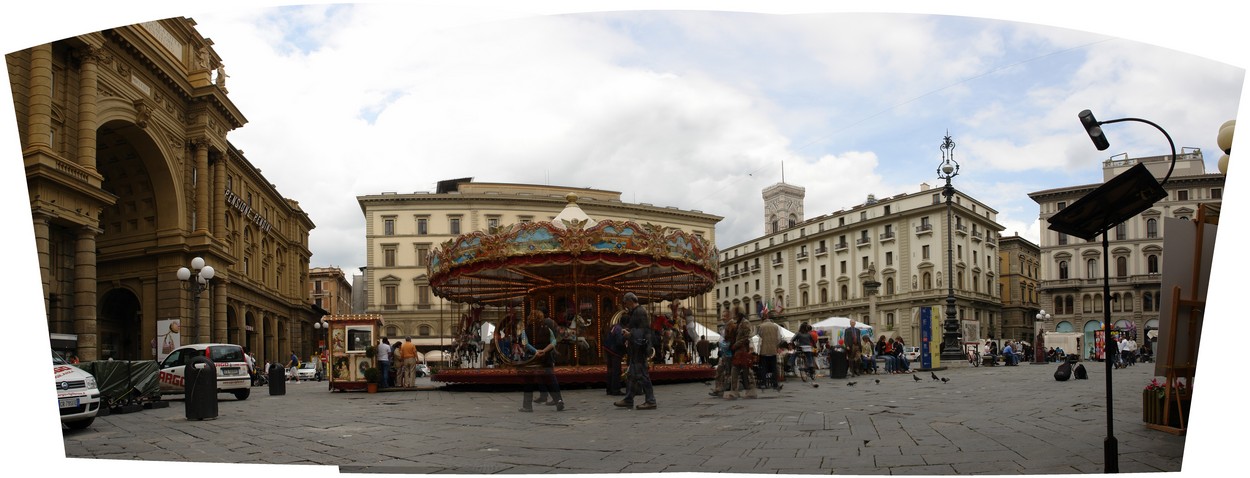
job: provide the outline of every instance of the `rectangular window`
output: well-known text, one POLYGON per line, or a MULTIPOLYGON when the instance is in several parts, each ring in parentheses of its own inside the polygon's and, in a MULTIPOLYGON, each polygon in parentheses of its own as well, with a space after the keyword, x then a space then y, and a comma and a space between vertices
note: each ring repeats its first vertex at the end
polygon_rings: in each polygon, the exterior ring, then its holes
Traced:
POLYGON ((1057 210, 1062 210, 1066 207, 1066 203, 1065 201, 1061 201, 1057 203, 1057 210))
POLYGON ((892 251, 887 251, 885 255, 885 265, 890 267, 893 263, 893 255, 892 251))
POLYGON ((884 208, 884 215, 889 215, 891 212, 891 206, 889 205, 885 205, 884 208))
POLYGON ((416 246, 417 264, 418 267, 424 267, 428 265, 429 245, 425 244, 420 244, 416 246))
POLYGON ((1063 233, 1059 233, 1058 236, 1058 244, 1061 245, 1067 245, 1068 243, 1068 237, 1067 235, 1063 233))
POLYGON ((384 218, 384 235, 391 236, 395 234, 395 220, 392 218, 384 218))
POLYGON ((843 275, 847 273, 847 263, 844 259, 843 261, 840 261, 840 271, 843 275))
POLYGON ((1222 189, 1220 188, 1212 188, 1211 191, 1211 198, 1214 199, 1222 199, 1222 189))
POLYGON ((1126 240, 1127 234, 1127 224, 1123 222, 1115 226, 1115 234, 1116 240, 1121 241, 1126 240))
POLYGON ((930 224, 929 218, 930 217, 926 216, 921 218, 921 226, 929 226, 930 224))
POLYGON ((417 287, 418 296, 417 297, 417 302, 419 306, 428 306, 430 302, 430 290, 429 286, 425 285, 421 285, 417 287))
POLYGON ((807 281, 807 271, 806 269, 802 269, 801 272, 801 280, 803 281, 807 281))
POLYGON ((869 260, 868 256, 862 256, 861 264, 861 269, 867 270, 868 266, 869 260))
POLYGON ((395 246, 384 246, 384 267, 396 267, 396 251, 395 246))
POLYGON ((962 250, 962 245, 957 245, 957 258, 961 260, 963 259, 962 250))
POLYGON ((314 289, 315 293, 319 294, 322 293, 323 289, 322 281, 320 280, 315 280, 314 283, 314 289))
POLYGON ((922 248, 922 259, 925 260, 929 260, 930 258, 930 245, 923 245, 922 248))
POLYGON ((826 271, 826 265, 821 265, 820 268, 820 277, 823 278, 827 277, 826 271))
POLYGON ((457 217, 449 218, 449 228, 450 234, 455 235, 461 234, 460 228, 461 219, 457 217))
POLYGON ((1189 191, 1187 190, 1178 190, 1177 193, 1177 200, 1180 201, 1185 201, 1189 200, 1189 191))
POLYGON ((417 235, 428 235, 428 218, 417 218, 417 235))
POLYGON ((932 204, 939 204, 941 203, 940 196, 939 194, 932 194, 932 204))
POLYGON ((489 229, 498 228, 500 223, 500 218, 496 217, 487 217, 487 225, 489 229))

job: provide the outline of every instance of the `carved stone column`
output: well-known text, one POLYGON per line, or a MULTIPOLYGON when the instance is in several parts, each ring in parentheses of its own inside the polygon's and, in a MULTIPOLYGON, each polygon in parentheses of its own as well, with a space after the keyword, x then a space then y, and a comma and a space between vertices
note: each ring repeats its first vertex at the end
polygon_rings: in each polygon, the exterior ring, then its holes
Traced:
POLYGON ((226 291, 227 287, 223 279, 219 279, 214 281, 212 288, 213 316, 213 326, 215 341, 222 343, 234 343, 229 335, 229 325, 227 321, 227 302, 226 291))
POLYGON ((77 335, 78 356, 84 361, 99 360, 99 351, 97 315, 97 298, 96 237, 102 231, 89 227, 83 227, 79 230, 76 242, 74 281, 75 298, 74 313, 74 330, 77 335))
POLYGON ((51 119, 52 105, 53 79, 52 44, 44 44, 32 48, 30 73, 28 122, 27 139, 27 148, 51 148, 52 136, 52 123, 51 119))
POLYGON ((98 63, 107 59, 107 55, 102 49, 92 46, 87 46, 74 52, 75 57, 80 63, 79 109, 78 132, 77 130, 78 146, 76 162, 90 173, 96 174, 97 115, 98 83, 98 63))
POLYGON ((52 278, 50 248, 50 216, 37 212, 32 214, 33 226, 44 296, 45 310, 52 314, 51 304, 49 302, 49 295, 51 292, 51 282, 52 278))
POLYGON ((209 195, 208 176, 209 178, 208 157, 209 141, 204 138, 199 138, 192 141, 192 145, 195 151, 195 160, 194 164, 195 170, 193 186, 196 194, 194 232, 208 233, 208 221, 210 212, 208 207, 209 195))

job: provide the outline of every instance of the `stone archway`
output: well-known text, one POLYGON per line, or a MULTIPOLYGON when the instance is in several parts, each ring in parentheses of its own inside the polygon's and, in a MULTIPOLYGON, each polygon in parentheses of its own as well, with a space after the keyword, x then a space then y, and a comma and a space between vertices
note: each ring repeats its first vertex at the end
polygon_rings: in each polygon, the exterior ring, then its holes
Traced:
POLYGON ((97 327, 99 342, 99 359, 132 360, 143 360, 141 306, 138 298, 130 289, 116 288, 104 293, 98 306, 97 327))

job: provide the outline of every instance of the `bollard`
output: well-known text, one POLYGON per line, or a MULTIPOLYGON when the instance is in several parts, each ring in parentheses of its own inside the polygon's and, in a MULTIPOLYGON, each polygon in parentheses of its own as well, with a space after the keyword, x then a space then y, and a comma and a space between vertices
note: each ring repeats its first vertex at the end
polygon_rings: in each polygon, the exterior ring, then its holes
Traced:
POLYGON ((269 395, 285 395, 285 382, 286 384, 285 370, 280 364, 271 364, 268 371, 269 389, 269 395))
POLYGON ((216 372, 215 365, 207 356, 197 355, 190 359, 184 369, 184 398, 186 418, 190 420, 200 420, 217 418, 218 414, 216 372))

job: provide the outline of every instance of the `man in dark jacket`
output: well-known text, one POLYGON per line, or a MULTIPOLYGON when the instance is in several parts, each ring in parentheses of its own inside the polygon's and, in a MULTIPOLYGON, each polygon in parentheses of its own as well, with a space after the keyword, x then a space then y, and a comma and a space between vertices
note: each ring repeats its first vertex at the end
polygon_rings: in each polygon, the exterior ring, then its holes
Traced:
POLYGON ((607 372, 606 381, 606 394, 615 396, 624 395, 623 386, 621 382, 622 368, 621 364, 626 352, 625 340, 623 331, 626 327, 629 316, 623 312, 617 321, 612 324, 603 342, 603 346, 607 372))
POLYGON ((656 408, 656 400, 647 367, 647 360, 651 354, 650 339, 650 323, 647 312, 639 305, 638 299, 634 293, 630 292, 625 294, 622 301, 626 311, 626 325, 624 333, 627 343, 627 347, 629 383, 626 387, 626 395, 621 400, 614 403, 615 406, 627 408, 634 407, 633 402, 636 391, 635 386, 640 387, 642 392, 645 396, 645 402, 637 406, 637 410, 648 410, 656 408))

